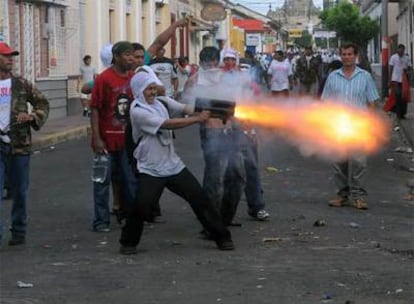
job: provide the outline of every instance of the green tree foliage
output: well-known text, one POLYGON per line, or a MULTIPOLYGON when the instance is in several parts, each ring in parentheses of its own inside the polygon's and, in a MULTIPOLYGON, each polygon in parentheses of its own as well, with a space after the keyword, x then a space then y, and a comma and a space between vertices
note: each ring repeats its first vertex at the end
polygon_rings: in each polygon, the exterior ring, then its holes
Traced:
POLYGON ((294 38, 293 41, 295 45, 303 47, 310 46, 312 45, 312 37, 308 30, 304 30, 302 33, 302 37, 298 38, 294 38))
MULTIPOLYGON (((328 45, 327 38, 316 38, 314 39, 316 47, 324 48, 324 49, 328 47, 328 45)), ((338 45, 338 40, 335 36, 335 38, 329 38, 329 46, 330 48, 339 46, 338 45)))
POLYGON ((351 42, 355 43, 364 49, 365 49, 369 40, 376 36, 379 32, 379 25, 377 21, 371 19, 367 16, 362 16, 359 11, 358 7, 346 1, 342 1, 336 6, 330 9, 322 11, 318 17, 322 20, 322 24, 329 30, 337 32, 337 37, 343 41, 351 42))

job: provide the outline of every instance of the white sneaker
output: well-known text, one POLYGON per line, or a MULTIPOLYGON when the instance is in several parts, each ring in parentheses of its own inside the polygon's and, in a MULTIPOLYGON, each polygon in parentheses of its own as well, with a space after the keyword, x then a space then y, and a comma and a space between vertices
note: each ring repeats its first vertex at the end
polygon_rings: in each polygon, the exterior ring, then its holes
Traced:
POLYGON ((268 219, 270 215, 267 211, 263 209, 264 210, 260 210, 254 215, 252 215, 252 217, 259 221, 264 221, 268 220, 268 219))

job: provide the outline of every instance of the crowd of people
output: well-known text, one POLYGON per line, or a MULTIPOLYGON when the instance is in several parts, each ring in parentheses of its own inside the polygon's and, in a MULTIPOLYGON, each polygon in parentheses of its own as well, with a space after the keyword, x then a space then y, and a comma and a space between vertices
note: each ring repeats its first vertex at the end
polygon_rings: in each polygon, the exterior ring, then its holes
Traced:
MULTIPOLYGON (((204 47, 200 52, 198 65, 189 63, 188 56, 172 59, 165 57, 165 45, 178 27, 185 25, 187 19, 177 21, 157 37, 147 49, 139 43, 124 41, 102 47, 101 58, 105 70, 98 74, 91 66, 92 57, 84 56, 79 85, 82 95, 83 116, 90 116, 92 131, 92 148, 94 153, 107 155, 110 163, 104 180, 93 182, 94 218, 91 225, 94 232, 110 232, 111 213, 110 198, 111 187, 113 196, 112 211, 122 225, 120 253, 135 254, 146 222, 156 222, 162 213, 159 202, 164 189, 168 189, 188 202, 201 225, 203 238, 215 241, 219 250, 233 250, 234 246, 229 227, 242 225, 234 221, 238 205, 244 192, 247 203, 248 215, 259 221, 267 221, 270 216, 266 208, 259 167, 257 129, 233 117, 216 116, 209 108, 196 108, 200 99, 219 100, 237 104, 239 98, 267 96, 276 101, 285 99, 292 93, 321 100, 336 99, 346 104, 360 108, 374 108, 379 96, 372 76, 368 70, 358 66, 362 58, 357 46, 351 43, 341 45, 338 55, 315 54, 310 46, 299 52, 276 50, 272 57, 264 54, 255 55, 247 50, 243 57, 231 48, 204 47), (199 182, 185 165, 175 151, 173 130, 193 125, 199 124, 199 135, 205 164, 203 182, 199 182)), ((11 76, 12 58, 20 53, 0 42, 0 184, 4 185, 6 165, 10 166, 9 173, 13 200, 12 221, 10 245, 24 244, 26 231, 26 206, 30 152, 30 128, 38 130, 48 117, 48 101, 38 90, 24 79, 11 76), (17 97, 23 94, 30 95, 31 109, 17 97)), ((329 206, 340 207, 349 204, 358 209, 367 209, 366 194, 361 179, 366 168, 366 157, 362 156, 334 164, 334 179, 338 189, 337 197, 329 202, 329 206), (354 169, 348 171, 350 162, 354 169)), ((405 114, 401 84, 410 67, 400 53, 391 58, 391 84, 397 96, 395 106, 398 118, 403 119, 405 114)))

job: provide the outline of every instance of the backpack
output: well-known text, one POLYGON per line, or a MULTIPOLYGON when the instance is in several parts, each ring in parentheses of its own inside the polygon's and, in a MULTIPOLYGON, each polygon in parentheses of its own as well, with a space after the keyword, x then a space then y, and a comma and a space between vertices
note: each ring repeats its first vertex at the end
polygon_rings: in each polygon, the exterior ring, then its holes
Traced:
MULTIPOLYGON (((134 152, 142 139, 142 136, 138 138, 137 142, 134 141, 131 120, 128 114, 128 117, 124 132, 125 144, 125 150, 127 154, 129 164, 131 165, 135 173, 139 173, 137 171, 137 161, 134 156, 134 152)), ((165 100, 162 99, 157 97, 157 100, 161 102, 167 110, 168 113, 169 111, 168 106, 165 100)), ((173 138, 175 138, 175 134, 173 132, 173 138)))

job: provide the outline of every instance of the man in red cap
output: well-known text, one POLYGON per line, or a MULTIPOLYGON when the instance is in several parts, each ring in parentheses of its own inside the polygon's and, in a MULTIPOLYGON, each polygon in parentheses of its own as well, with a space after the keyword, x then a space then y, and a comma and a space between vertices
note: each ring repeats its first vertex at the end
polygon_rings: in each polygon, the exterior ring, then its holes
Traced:
MULTIPOLYGON (((13 49, 4 42, 0 42, 0 207, 2 202, 2 194, 5 177, 5 168, 8 167, 8 178, 11 185, 13 204, 12 208, 11 231, 12 236, 8 243, 11 246, 24 244, 26 232, 26 205, 29 182, 29 170, 31 146, 31 128, 38 131, 45 122, 48 116, 49 110, 49 103, 42 93, 32 84, 24 78, 12 75, 13 61, 13 57, 19 55, 19 52, 13 49)), ((1 221, 0 224, 0 242, 2 233, 1 221)))

